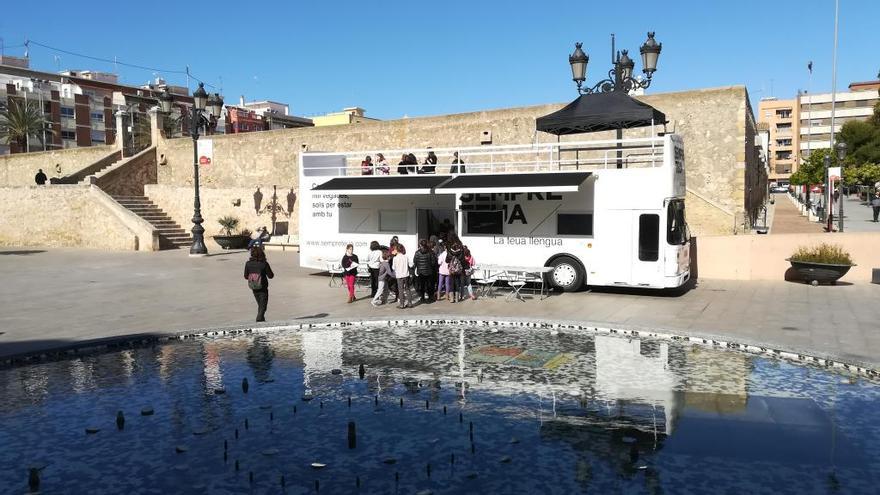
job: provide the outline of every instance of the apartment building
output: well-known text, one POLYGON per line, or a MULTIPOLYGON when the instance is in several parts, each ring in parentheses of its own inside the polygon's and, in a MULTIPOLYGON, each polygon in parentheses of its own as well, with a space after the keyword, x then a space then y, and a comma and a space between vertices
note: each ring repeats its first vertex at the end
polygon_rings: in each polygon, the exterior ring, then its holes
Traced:
MULTIPOLYGON (((10 104, 17 100, 37 103, 42 110, 47 123, 44 140, 30 137, 23 148, 16 144, 0 145, 0 154, 47 150, 95 145, 114 144, 117 133, 115 111, 124 109, 128 116, 123 123, 129 131, 139 122, 148 121, 147 110, 164 87, 137 87, 119 84, 117 75, 103 72, 70 70, 59 73, 44 72, 30 69, 27 58, 3 57, 0 67, 0 101, 10 104)), ((192 105, 192 98, 185 93, 175 95, 178 114, 186 112, 185 108, 192 105)))
POLYGON ((339 112, 333 112, 311 118, 315 126, 344 125, 380 120, 374 118, 366 117, 364 108, 357 107, 348 107, 339 112))
POLYGON ((774 97, 760 99, 758 111, 758 123, 769 133, 767 151, 770 182, 787 184, 792 173, 797 170, 799 138, 798 126, 800 109, 796 99, 780 100, 774 97))
POLYGON ((249 132, 290 128, 309 127, 314 125, 311 119, 290 115, 288 104, 266 100, 250 102, 245 102, 245 98, 241 95, 238 106, 227 105, 227 118, 226 133, 233 133, 249 132))
MULTIPOLYGON (((801 158, 806 159, 812 150, 831 147, 831 105, 832 96, 830 92, 825 94, 801 95, 798 99, 798 104, 800 111, 799 124, 800 148, 801 158)), ((848 92, 836 93, 834 132, 839 132, 845 123, 854 120, 867 120, 873 113, 874 106, 880 101, 878 92, 880 81, 852 82, 848 92)))

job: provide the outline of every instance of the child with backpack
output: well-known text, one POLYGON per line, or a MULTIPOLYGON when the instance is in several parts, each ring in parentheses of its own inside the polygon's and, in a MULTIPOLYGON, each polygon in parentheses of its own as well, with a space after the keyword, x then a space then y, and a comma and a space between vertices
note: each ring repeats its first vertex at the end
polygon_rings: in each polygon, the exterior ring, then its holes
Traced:
POLYGON ((256 321, 259 322, 265 321, 265 314, 268 302, 268 279, 274 278, 274 274, 266 258, 263 248, 258 245, 251 248, 250 258, 246 263, 244 269, 244 278, 247 280, 248 286, 252 291, 258 306, 256 321))
MULTIPOLYGON (((460 299, 459 295, 463 288, 463 279, 465 270, 469 268, 463 252, 461 243, 456 241, 451 247, 446 256, 446 260, 447 268, 449 273, 448 280, 451 279, 452 290, 450 302, 455 302, 460 299)), ((447 280, 447 292, 449 293, 450 282, 447 280)))

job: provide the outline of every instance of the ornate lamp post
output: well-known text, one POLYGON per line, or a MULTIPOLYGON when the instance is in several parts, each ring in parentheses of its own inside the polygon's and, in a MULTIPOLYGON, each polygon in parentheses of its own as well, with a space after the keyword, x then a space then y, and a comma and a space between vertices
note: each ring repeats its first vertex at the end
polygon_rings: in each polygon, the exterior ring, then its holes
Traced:
POLYGON ((841 233, 844 231, 844 205, 843 182, 843 168, 847 150, 847 146, 845 142, 840 142, 836 145, 836 149, 838 161, 838 165, 840 169, 839 186, 838 226, 838 232, 841 233))
MULTIPOLYGON (((210 115, 217 116, 222 111, 223 101, 219 94, 215 93, 209 97, 205 90, 203 83, 199 83, 197 90, 193 94, 193 102, 191 120, 191 134, 193 142, 194 172, 194 214, 192 221, 194 225, 191 230, 193 237, 193 243, 190 249, 190 256, 203 256, 207 254, 207 250, 204 240, 204 230, 202 226, 203 220, 200 209, 199 174, 199 161, 197 144, 199 136, 199 130, 204 122, 208 122, 203 113, 207 106, 210 115)), ((171 112, 173 97, 166 90, 158 97, 161 111, 167 114, 171 112)))
MULTIPOLYGON (((608 77, 598 82, 591 87, 584 87, 589 57, 582 49, 582 43, 577 42, 575 51, 569 56, 569 63, 571 67, 573 80, 576 84, 578 93, 582 95, 603 92, 622 91, 628 93, 633 90, 648 88, 652 81, 653 74, 657 69, 657 64, 662 47, 661 43, 656 42, 654 32, 647 32, 647 39, 640 48, 644 78, 632 78, 635 64, 628 54, 628 50, 616 51, 615 46, 615 36, 611 34, 612 46, 612 68, 608 72, 608 77)), ((617 153, 618 160, 617 164, 618 168, 622 168, 622 151, 620 148, 617 153)), ((622 140, 622 129, 617 129, 617 141, 622 140)), ((618 148, 622 147, 622 143, 618 142, 618 148)))

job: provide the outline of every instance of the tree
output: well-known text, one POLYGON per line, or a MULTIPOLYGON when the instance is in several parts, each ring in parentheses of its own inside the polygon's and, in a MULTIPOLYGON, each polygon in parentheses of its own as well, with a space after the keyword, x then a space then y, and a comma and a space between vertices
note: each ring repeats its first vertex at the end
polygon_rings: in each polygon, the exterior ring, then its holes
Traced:
POLYGON ((824 158, 829 155, 830 150, 826 149, 817 149, 812 151, 806 161, 799 166, 797 171, 790 176, 790 183, 797 185, 807 185, 820 184, 824 183, 825 179, 824 158))
POLYGON ((54 131, 46 128, 46 122, 41 109, 37 103, 32 101, 13 99, 10 104, 0 109, 0 139, 8 144, 17 144, 20 149, 27 151, 28 137, 34 136, 43 144, 44 133, 54 133, 54 131))

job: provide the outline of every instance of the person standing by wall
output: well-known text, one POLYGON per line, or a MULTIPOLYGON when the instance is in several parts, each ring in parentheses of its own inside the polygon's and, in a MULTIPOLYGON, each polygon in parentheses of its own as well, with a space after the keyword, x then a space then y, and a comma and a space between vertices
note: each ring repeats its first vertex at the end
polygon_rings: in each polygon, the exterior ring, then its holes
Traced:
POLYGON ((256 321, 259 322, 265 321, 265 313, 267 309, 268 301, 268 279, 274 278, 274 274, 269 264, 266 259, 265 252, 261 246, 255 246, 251 249, 250 258, 246 263, 244 269, 244 277, 248 282, 248 286, 252 291, 258 306, 256 321))
POLYGON ((43 173, 42 169, 38 169, 38 173, 35 176, 35 183, 38 185, 45 185, 48 179, 44 172, 43 173))
POLYGON ((342 259, 341 265, 344 270, 343 277, 347 286, 349 295, 348 299, 348 303, 351 303, 355 301, 355 285, 359 260, 357 255, 353 253, 353 245, 349 243, 346 247, 346 252, 342 259))
POLYGON ((379 284, 379 268, 382 257, 382 252, 381 247, 378 242, 374 240, 370 244, 370 252, 367 264, 370 275, 371 289, 371 297, 375 297, 379 284))
POLYGON ((871 205, 873 210, 873 222, 878 222, 878 216, 880 216, 880 191, 875 192, 874 196, 871 201, 871 205))
POLYGON ((396 244, 397 253, 394 257, 392 268, 397 281, 398 293, 398 308, 403 309, 408 307, 412 307, 412 298, 410 290, 410 264, 403 244, 396 244))

